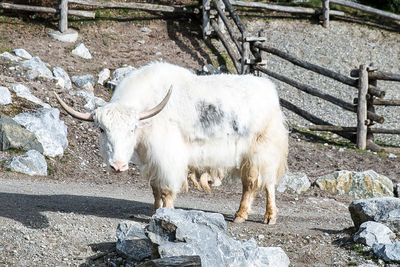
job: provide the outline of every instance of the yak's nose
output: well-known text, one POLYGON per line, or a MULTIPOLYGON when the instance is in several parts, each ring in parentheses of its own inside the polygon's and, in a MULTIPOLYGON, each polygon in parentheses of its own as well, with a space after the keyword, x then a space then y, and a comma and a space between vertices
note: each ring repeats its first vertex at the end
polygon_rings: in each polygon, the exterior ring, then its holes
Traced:
POLYGON ((118 161, 113 162, 110 166, 117 172, 121 172, 124 171, 128 169, 128 165, 125 163, 118 161))

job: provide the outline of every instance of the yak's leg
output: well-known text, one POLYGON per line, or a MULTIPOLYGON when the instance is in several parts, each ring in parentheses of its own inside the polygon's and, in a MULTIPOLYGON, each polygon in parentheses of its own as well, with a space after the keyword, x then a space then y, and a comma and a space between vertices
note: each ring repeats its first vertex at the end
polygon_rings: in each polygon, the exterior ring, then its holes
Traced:
POLYGON ((277 219, 277 214, 278 210, 276 206, 275 199, 275 184, 271 183, 268 183, 266 186, 266 193, 267 199, 266 208, 266 212, 264 218, 264 223, 267 224, 275 224, 277 219))
POLYGON ((172 191, 164 189, 162 189, 161 192, 161 198, 163 203, 163 207, 172 208, 174 208, 174 205, 175 193, 172 192, 172 191))
POLYGON ((256 168, 247 163, 248 164, 243 164, 241 169, 242 173, 242 188, 243 186, 242 198, 240 204, 239 210, 236 212, 234 222, 239 223, 244 222, 248 218, 248 214, 251 208, 255 193, 258 189, 258 172, 256 168))
POLYGON ((195 187, 200 191, 202 191, 202 189, 200 185, 197 180, 196 175, 197 174, 193 171, 192 173, 191 171, 188 175, 189 178, 192 182, 195 187))
POLYGON ((152 185, 151 185, 153 193, 154 199, 154 213, 155 213, 157 209, 162 207, 162 205, 161 190, 158 186, 152 185))
POLYGON ((209 180, 211 179, 211 175, 210 177, 209 173, 205 172, 202 175, 201 173, 200 180, 200 184, 202 188, 203 188, 205 192, 210 193, 211 193, 211 189, 209 185, 209 180))

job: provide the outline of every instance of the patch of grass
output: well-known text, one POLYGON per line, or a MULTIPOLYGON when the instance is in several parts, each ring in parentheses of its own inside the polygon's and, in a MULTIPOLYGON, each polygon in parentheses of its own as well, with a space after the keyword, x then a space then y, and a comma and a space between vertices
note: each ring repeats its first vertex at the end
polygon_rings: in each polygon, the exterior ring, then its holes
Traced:
POLYGON ((356 266, 359 264, 357 262, 351 261, 346 265, 351 266, 356 266))
POLYGON ((10 154, 16 155, 20 155, 25 154, 25 151, 21 149, 14 148, 11 148, 7 149, 7 152, 10 154))
POLYGON ((360 244, 352 244, 350 248, 350 249, 360 253, 363 253, 364 251, 364 246, 360 244))

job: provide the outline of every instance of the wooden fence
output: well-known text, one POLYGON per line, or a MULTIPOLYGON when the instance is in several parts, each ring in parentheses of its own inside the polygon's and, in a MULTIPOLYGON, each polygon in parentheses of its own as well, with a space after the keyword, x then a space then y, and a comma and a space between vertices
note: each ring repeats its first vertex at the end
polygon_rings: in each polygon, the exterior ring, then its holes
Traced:
POLYGON ((309 126, 312 131, 329 131, 334 132, 357 144, 357 148, 400 153, 400 149, 380 147, 373 142, 373 133, 392 134, 400 134, 400 129, 385 129, 372 127, 375 123, 384 124, 384 117, 376 114, 374 105, 399 106, 400 100, 381 100, 385 95, 385 91, 378 87, 377 80, 400 81, 400 75, 379 71, 372 66, 361 65, 359 69, 351 71, 350 77, 305 61, 265 44, 265 39, 263 31, 259 32, 258 36, 250 36, 229 0, 203 0, 203 6, 208 7, 203 9, 204 25, 204 35, 208 38, 213 34, 221 41, 229 55, 238 73, 260 72, 290 85, 304 92, 329 102, 343 109, 357 114, 356 127, 336 126, 296 106, 285 99, 281 99, 281 105, 316 125, 309 126), (279 57, 295 65, 324 76, 358 90, 358 96, 352 104, 311 86, 272 71, 264 66, 262 53, 268 53, 279 57), (215 15, 210 16, 212 7, 216 10, 215 15), (229 13, 231 20, 226 17, 225 10, 229 13))
POLYGON ((181 7, 177 7, 162 5, 143 3, 136 3, 132 2, 126 3, 107 1, 109 2, 98 2, 90 0, 58 0, 58 8, 45 7, 24 5, 7 3, 0 2, 0 8, 14 10, 37 12, 51 13, 60 15, 59 24, 59 31, 63 33, 68 29, 68 15, 90 18, 95 18, 95 12, 90 11, 78 10, 71 10, 68 8, 68 4, 72 4, 92 7, 101 8, 107 8, 111 9, 115 8, 130 9, 158 12, 183 14, 193 14, 198 13, 196 9, 181 7))
MULTIPOLYGON (((199 13, 197 8, 177 7, 145 3, 140 3, 130 2, 126 3, 122 2, 85 0, 58 0, 58 8, 44 7, 15 4, 0 2, 0 8, 36 12, 42 12, 60 14, 59 27, 60 32, 65 32, 68 27, 68 15, 90 18, 95 18, 95 13, 91 11, 79 10, 68 10, 68 4, 72 4, 100 8, 115 8, 132 9, 156 12, 195 14, 199 13)), ((322 4, 322 8, 309 8, 294 6, 285 6, 273 4, 235 0, 229 0, 230 6, 235 6, 239 7, 263 9, 273 11, 298 14, 320 15, 323 26, 328 27, 331 16, 342 17, 346 16, 345 12, 331 9, 329 5, 334 4, 352 8, 357 10, 396 21, 400 21, 400 15, 387 12, 349 1, 343 0, 321 0, 322 4)), ((211 15, 206 13, 210 11, 210 0, 203 0, 202 11, 206 16, 202 18, 205 23, 204 27, 208 32, 207 36, 212 32, 213 27, 209 24, 207 26, 207 19, 211 15)))

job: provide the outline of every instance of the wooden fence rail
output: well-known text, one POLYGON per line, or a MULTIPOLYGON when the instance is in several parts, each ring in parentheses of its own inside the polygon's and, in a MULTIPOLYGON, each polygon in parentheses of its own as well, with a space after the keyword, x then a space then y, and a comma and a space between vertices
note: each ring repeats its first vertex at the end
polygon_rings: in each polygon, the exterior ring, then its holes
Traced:
POLYGON ((225 8, 229 13, 231 20, 226 17, 224 11, 218 7, 218 2, 214 1, 212 6, 216 8, 216 17, 221 16, 223 25, 228 30, 228 34, 224 34, 218 27, 222 26, 216 22, 214 17, 210 19, 217 37, 221 39, 236 68, 238 73, 246 73, 243 64, 247 65, 252 72, 260 72, 290 85, 304 92, 329 102, 347 111, 354 112, 357 114, 357 127, 336 126, 296 106, 285 99, 281 99, 281 105, 284 107, 316 125, 310 126, 310 129, 318 131, 329 131, 334 132, 356 143, 358 148, 363 149, 369 149, 379 151, 388 151, 400 153, 400 150, 383 148, 377 145, 373 141, 373 133, 394 134, 400 134, 400 129, 385 129, 372 127, 374 123, 384 123, 384 118, 376 113, 373 105, 382 105, 395 106, 400 105, 400 100, 387 100, 377 99, 385 97, 385 91, 378 87, 377 80, 400 81, 400 75, 386 72, 379 71, 372 65, 367 66, 362 64, 358 70, 352 70, 350 77, 344 75, 315 64, 302 60, 275 48, 271 47, 264 43, 265 38, 250 36, 244 26, 229 0, 222 0, 225 8), (353 103, 349 103, 332 95, 323 92, 316 88, 272 71, 262 65, 264 62, 260 55, 264 53, 268 53, 279 57, 295 65, 324 76, 358 90, 358 97, 354 99, 353 103), (239 69, 239 61, 242 67, 239 69), (245 53, 246 49, 250 54, 245 53))

